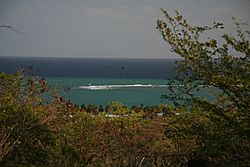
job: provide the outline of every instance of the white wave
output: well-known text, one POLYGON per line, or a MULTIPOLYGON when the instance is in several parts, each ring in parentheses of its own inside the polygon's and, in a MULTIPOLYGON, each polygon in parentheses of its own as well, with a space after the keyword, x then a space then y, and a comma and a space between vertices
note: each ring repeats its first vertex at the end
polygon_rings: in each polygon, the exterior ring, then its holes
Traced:
POLYGON ((104 90, 113 89, 111 87, 107 85, 102 85, 104 86, 81 86, 78 88, 82 89, 95 90, 104 90))
POLYGON ((128 88, 155 88, 166 87, 169 85, 161 85, 145 84, 134 84, 130 85, 95 85, 83 86, 79 86, 79 89, 95 90, 109 90, 113 89, 128 88))

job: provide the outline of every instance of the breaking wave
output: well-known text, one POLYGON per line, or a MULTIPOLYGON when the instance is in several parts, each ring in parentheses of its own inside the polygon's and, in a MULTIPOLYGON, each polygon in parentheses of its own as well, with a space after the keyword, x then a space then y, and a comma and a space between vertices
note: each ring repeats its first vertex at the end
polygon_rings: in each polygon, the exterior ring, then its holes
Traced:
POLYGON ((79 89, 95 90, 110 90, 114 89, 129 88, 157 88, 168 87, 168 85, 161 85, 145 84, 134 84, 130 85, 93 85, 83 86, 79 86, 79 89))

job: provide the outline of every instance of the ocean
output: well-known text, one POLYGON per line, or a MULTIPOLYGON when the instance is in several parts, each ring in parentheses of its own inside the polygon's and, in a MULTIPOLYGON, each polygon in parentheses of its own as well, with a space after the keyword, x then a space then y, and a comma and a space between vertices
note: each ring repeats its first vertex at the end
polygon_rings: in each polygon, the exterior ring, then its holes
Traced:
POLYGON ((85 104, 106 105, 113 101, 118 101, 129 106, 137 105, 138 106, 142 104, 145 106, 150 105, 158 105, 166 102, 161 99, 161 95, 169 93, 168 92, 167 80, 173 78, 175 75, 174 65, 176 60, 172 59, 120 59, 80 58, 49 58, 41 57, 37 58, 25 57, 0 57, 0 70, 7 73, 14 73, 17 69, 21 67, 27 70, 28 66, 32 66, 35 76, 44 77, 51 86, 59 90, 66 99, 70 99, 74 103, 80 105, 85 104))
POLYGON ((170 78, 174 76, 174 59, 127 59, 97 58, 61 58, 31 57, 0 57, 0 70, 11 73, 16 72, 17 68, 22 67, 26 69, 28 66, 32 66, 34 71, 36 75, 44 77, 54 77, 77 78, 109 78, 128 79, 132 78, 137 79, 166 79, 170 78))

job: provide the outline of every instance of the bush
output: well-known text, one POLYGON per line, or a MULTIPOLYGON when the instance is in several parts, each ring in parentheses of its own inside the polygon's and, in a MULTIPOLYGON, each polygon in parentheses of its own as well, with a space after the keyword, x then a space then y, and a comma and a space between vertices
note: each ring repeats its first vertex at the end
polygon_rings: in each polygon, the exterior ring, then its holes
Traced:
POLYGON ((31 94, 32 89, 30 86, 29 93, 25 85, 23 88, 23 79, 21 73, 17 73, 16 75, 11 75, 0 73, 0 95, 0 124, 1 128, 0 135, 0 145, 1 149, 0 154, 0 164, 6 166, 27 166, 41 166, 48 165, 50 157, 49 150, 49 146, 53 145, 54 141, 53 136, 49 128, 46 124, 46 120, 48 120, 48 118, 45 111, 41 112, 37 105, 38 98, 31 94))

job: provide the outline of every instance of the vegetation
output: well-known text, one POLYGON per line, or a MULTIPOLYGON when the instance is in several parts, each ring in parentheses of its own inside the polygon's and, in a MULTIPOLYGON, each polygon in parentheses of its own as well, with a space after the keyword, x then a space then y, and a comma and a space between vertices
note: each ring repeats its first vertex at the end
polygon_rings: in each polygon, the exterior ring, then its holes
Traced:
POLYGON ((159 119, 156 114, 166 108, 166 106, 144 107, 138 107, 134 106, 129 108, 117 102, 110 103, 105 109, 91 105, 85 107, 81 107, 74 105, 60 96, 57 92, 50 89, 45 80, 31 76, 25 76, 21 71, 14 75, 1 73, 0 78, 0 88, 1 92, 0 105, 0 123, 1 127, 0 140, 1 153, 0 166, 152 166, 156 164, 164 166, 164 156, 162 148, 164 141, 160 138, 164 131, 160 124, 164 118, 159 119), (155 114, 151 113, 153 110, 155 114), (150 120, 145 118, 151 118, 150 120))
POLYGON ((177 69, 178 75, 171 87, 172 93, 163 97, 174 101, 175 107, 184 110, 189 110, 189 112, 185 112, 179 117, 172 118, 167 123, 165 133, 166 140, 170 141, 171 145, 176 147, 176 155, 182 158, 183 161, 192 158, 202 158, 210 160, 217 166, 249 166, 249 143, 250 131, 249 127, 250 91, 250 47, 249 42, 250 32, 241 28, 247 23, 239 23, 233 16, 233 20, 236 26, 236 38, 230 35, 225 33, 221 39, 206 38, 207 31, 222 29, 224 28, 222 23, 216 23, 212 26, 191 26, 177 11, 175 17, 171 17, 166 10, 162 10, 166 20, 157 20, 157 27, 165 41, 171 46, 171 50, 181 56, 181 60, 177 62, 177 69), (194 92, 202 88, 217 92, 217 97, 212 103, 200 97, 194 96, 194 92), (176 83, 183 83, 182 87, 175 86, 176 83))
POLYGON ((216 23, 212 26, 197 27, 190 26, 184 18, 177 12, 175 17, 171 17, 167 12, 163 10, 165 20, 157 20, 157 27, 166 42, 172 47, 172 51, 180 55, 183 59, 177 62, 178 76, 171 83, 170 89, 172 93, 163 97, 174 102, 172 106, 168 105, 154 106, 127 107, 117 102, 113 102, 106 106, 83 105, 80 107, 63 98, 60 94, 48 86, 45 80, 28 74, 24 76, 23 72, 19 71, 15 74, 0 73, 0 166, 90 166, 123 167, 128 166, 140 167, 181 166, 189 165, 196 161, 215 166, 249 166, 249 138, 250 134, 249 123, 249 95, 250 83, 249 70, 250 66, 249 59, 250 48, 248 39, 249 32, 241 30, 243 24, 239 23, 234 19, 237 29, 237 37, 233 37, 227 34, 223 35, 224 43, 217 40, 201 36, 206 31, 223 28, 221 23, 216 23), (218 97, 212 102, 194 95, 194 92, 202 87, 217 92, 218 97), (157 116, 162 112, 166 116, 157 116))

